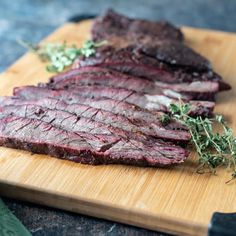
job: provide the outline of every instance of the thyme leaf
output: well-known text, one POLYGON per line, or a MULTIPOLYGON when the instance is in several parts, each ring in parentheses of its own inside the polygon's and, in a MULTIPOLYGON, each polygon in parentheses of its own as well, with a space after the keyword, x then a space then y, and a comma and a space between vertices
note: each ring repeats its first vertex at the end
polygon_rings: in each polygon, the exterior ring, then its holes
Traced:
POLYGON ((91 40, 88 40, 84 42, 81 48, 79 48, 75 45, 67 46, 67 42, 61 43, 48 43, 40 45, 34 46, 30 43, 25 42, 19 39, 18 43, 38 55, 42 61, 48 62, 47 66, 46 67, 47 71, 52 72, 61 72, 67 67, 73 64, 73 63, 78 56, 82 56, 89 57, 95 54, 97 48, 102 46, 107 43, 107 41, 95 42, 91 40))
POLYGON ((164 114, 160 116, 160 121, 163 125, 167 125, 170 121, 171 119, 169 115, 168 114, 164 114))
POLYGON ((179 104, 171 104, 170 107, 171 114, 169 115, 169 119, 174 119, 179 122, 183 124, 188 128, 191 135, 191 143, 194 149, 197 151, 198 155, 199 166, 197 170, 198 173, 203 173, 207 170, 214 174, 216 173, 216 169, 221 166, 225 166, 232 171, 231 179, 225 183, 229 183, 232 179, 236 178, 236 139, 233 134, 233 130, 228 126, 222 115, 215 115, 213 118, 191 117, 188 114, 190 108, 190 104, 184 104, 180 102, 179 104), (220 131, 216 131, 215 126, 220 126, 220 131))

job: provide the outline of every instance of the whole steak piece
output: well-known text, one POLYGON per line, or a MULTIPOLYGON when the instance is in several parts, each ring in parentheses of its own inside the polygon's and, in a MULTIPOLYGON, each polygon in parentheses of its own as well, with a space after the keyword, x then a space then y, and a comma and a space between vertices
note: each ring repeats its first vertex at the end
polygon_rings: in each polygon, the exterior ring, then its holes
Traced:
MULTIPOLYGON (((230 85, 223 81, 221 77, 213 71, 211 64, 207 59, 183 43, 184 39, 181 30, 166 22, 155 22, 137 19, 133 19, 117 13, 110 8, 105 14, 96 18, 92 28, 92 37, 94 41, 107 39, 109 45, 100 48, 95 56, 88 59, 80 58, 74 63, 74 68, 86 66, 96 66, 113 69, 123 73, 139 77, 164 83, 188 83, 195 82, 210 81, 214 83, 218 83, 218 91, 230 90, 230 85)), ((196 99, 214 100, 214 94, 210 92, 203 95, 199 93, 195 94, 196 99)), ((204 83, 199 86, 204 88, 204 83)))
POLYGON ((145 20, 131 19, 123 15, 117 13, 112 10, 108 10, 104 15, 97 18, 94 22, 92 29, 92 37, 94 41, 106 39, 111 46, 118 48, 124 48, 131 45, 135 47, 140 47, 143 52, 148 55, 158 59, 158 60, 175 65, 192 67, 199 70, 206 70, 211 69, 211 65, 208 60, 184 44, 183 41, 184 37, 180 29, 167 22, 154 22, 145 20))

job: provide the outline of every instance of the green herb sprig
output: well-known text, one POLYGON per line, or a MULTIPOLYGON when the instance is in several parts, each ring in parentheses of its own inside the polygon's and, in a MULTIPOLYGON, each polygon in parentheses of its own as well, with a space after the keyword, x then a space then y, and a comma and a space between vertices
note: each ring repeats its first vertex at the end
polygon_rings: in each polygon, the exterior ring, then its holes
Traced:
POLYGON ((23 46, 38 55, 42 61, 49 62, 47 66, 46 67, 47 71, 52 72, 61 72, 67 67, 73 64, 73 63, 77 57, 82 55, 86 57, 90 57, 90 56, 95 54, 97 48, 102 46, 106 44, 107 42, 108 41, 95 42, 91 40, 89 40, 85 41, 81 48, 79 48, 75 45, 67 46, 67 42, 61 43, 48 43, 40 45, 34 46, 21 40, 17 41, 23 46))
MULTIPOLYGON (((231 181, 234 178, 236 178, 236 139, 233 135, 233 131, 228 126, 222 115, 216 115, 212 118, 192 117, 188 115, 190 108, 190 104, 185 104, 180 102, 179 104, 171 104, 170 107, 171 114, 169 115, 169 119, 174 119, 179 122, 183 124, 188 128, 191 135, 191 141, 192 145, 196 150, 198 154, 199 160, 199 166, 197 170, 198 173, 203 173, 207 170, 215 174, 218 167, 222 166, 226 167, 232 171, 232 177, 227 183, 231 181), (216 131, 215 126, 220 126, 220 131, 218 132, 216 131)), ((164 120, 168 119, 165 116, 164 120)))

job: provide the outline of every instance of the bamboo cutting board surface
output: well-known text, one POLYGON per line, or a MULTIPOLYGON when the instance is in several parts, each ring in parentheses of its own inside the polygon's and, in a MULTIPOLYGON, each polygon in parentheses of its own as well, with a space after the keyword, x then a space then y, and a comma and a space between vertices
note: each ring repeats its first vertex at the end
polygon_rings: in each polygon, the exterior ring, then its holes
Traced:
MULTIPOLYGON (((223 170, 214 175, 206 174, 200 175, 195 173, 197 164, 192 153, 190 158, 183 164, 169 169, 151 168, 143 168, 119 165, 97 166, 82 165, 63 160, 56 159, 45 155, 33 155, 28 152, 0 147, 0 194, 37 203, 103 218, 152 229, 183 235, 206 235, 209 222, 214 212, 236 212, 236 181, 226 185, 225 182, 230 178, 230 174, 223 170)), ((232 126, 236 132, 236 35, 227 33, 217 32, 183 27, 187 44, 188 44, 211 60, 216 71, 220 73, 234 88, 230 91, 219 95, 217 104, 216 111, 226 116, 232 126)), ((51 74, 45 71, 45 65, 34 55, 29 53, 25 55, 0 76, 0 95, 11 95, 13 87, 23 85, 36 84, 41 81, 46 81, 51 74)), ((46 39, 47 41, 60 42, 65 40, 69 43, 75 43, 79 45, 89 36, 91 21, 85 21, 79 24, 69 23, 60 28, 46 39)))

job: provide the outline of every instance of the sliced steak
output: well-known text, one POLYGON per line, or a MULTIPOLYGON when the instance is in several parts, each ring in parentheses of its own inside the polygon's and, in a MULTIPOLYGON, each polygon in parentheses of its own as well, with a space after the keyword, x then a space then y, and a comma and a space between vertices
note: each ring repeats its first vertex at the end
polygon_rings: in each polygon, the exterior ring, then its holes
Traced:
MULTIPOLYGON (((106 130, 120 129, 116 133, 124 137, 122 134, 123 131, 129 132, 133 132, 143 139, 145 134, 148 140, 152 137, 159 138, 177 143, 185 143, 190 140, 191 137, 188 131, 184 130, 176 130, 171 127, 171 122, 167 128, 159 122, 158 125, 158 117, 156 117, 157 121, 154 123, 150 123, 132 118, 129 119, 123 116, 114 114, 110 112, 105 111, 76 103, 68 103, 54 99, 40 97, 42 98, 36 101, 30 100, 13 99, 6 97, 4 101, 1 102, 2 112, 13 113, 15 109, 15 115, 22 115, 26 114, 40 117, 42 116, 43 121, 60 124, 61 122, 67 125, 72 125, 74 129, 79 127, 80 131, 95 132, 100 129, 104 129, 104 132, 109 132, 106 130), (34 106, 36 110, 34 113, 34 106)), ((181 128, 182 126, 173 121, 172 126, 181 128)))
POLYGON ((123 15, 117 13, 110 9, 105 12, 104 15, 96 18, 93 25, 92 30, 92 36, 94 40, 110 39, 110 37, 115 36, 126 37, 128 31, 129 38, 134 39, 146 37, 147 35, 152 38, 153 41, 163 39, 167 39, 183 41, 183 35, 181 31, 177 28, 167 22, 153 22, 145 20, 133 19, 127 17, 123 15))
MULTIPOLYGON (((133 92, 129 90, 123 89, 118 89, 106 87, 98 86, 78 86, 73 90, 67 90, 67 94, 65 90, 54 90, 54 96, 59 97, 63 97, 66 99, 73 95, 79 95, 83 97, 93 98, 97 99, 105 97, 120 101, 129 103, 151 111, 161 111, 168 112, 170 103, 179 103, 179 100, 171 99, 165 96, 161 95, 145 95, 133 92)), ((207 116, 211 116, 214 108, 214 103, 205 101, 187 101, 191 104, 191 108, 189 114, 194 116, 196 115, 207 116)), ((14 95, 19 96, 17 95, 24 94, 27 96, 28 91, 32 91, 39 92, 40 88, 35 87, 31 86, 24 86, 26 87, 14 88, 14 95)), ((46 88, 42 88, 40 89, 49 92, 50 89, 46 90, 46 88)))
MULTIPOLYGON (((83 97, 77 94, 73 94, 68 92, 69 91, 64 91, 64 93, 60 93, 63 91, 56 91, 46 88, 37 87, 31 86, 25 87, 15 88, 14 95, 28 100, 39 100, 43 98, 54 98, 59 99, 71 104, 76 103, 89 106, 95 108, 121 115, 126 117, 129 119, 133 120, 133 119, 142 121, 143 122, 152 123, 156 124, 160 127, 160 122, 158 118, 164 114, 161 112, 152 112, 145 109, 140 108, 136 106, 123 101, 114 100, 109 98, 101 98, 96 100, 88 97, 83 97), (58 92, 60 92, 59 94, 58 96, 58 92)), ((5 102, 5 98, 3 96, 1 100, 0 98, 0 103, 5 102)))
MULTIPOLYGON (((66 91, 58 96, 55 96, 55 91, 46 88, 32 87, 28 87, 25 90, 23 86, 20 88, 16 88, 14 93, 15 95, 27 100, 31 100, 39 102, 44 98, 51 98, 64 101, 69 104, 75 104, 84 105, 87 107, 94 108, 111 113, 123 116, 132 121, 139 121, 144 124, 148 127, 148 124, 153 124, 159 127, 164 125, 160 121, 160 117, 162 117, 164 113, 163 112, 146 110, 129 103, 122 101, 114 100, 109 98, 105 98, 95 99, 87 97, 83 97, 77 94, 72 94, 66 91)), ((187 130, 186 127, 175 121, 171 121, 167 123, 169 124, 165 124, 165 128, 168 128, 176 130, 187 130)), ((8 97, 0 97, 0 103, 3 104, 12 104, 16 103, 16 99, 10 99, 10 103, 8 97)))
POLYGON ((86 133, 79 132, 75 133, 63 130, 55 127, 48 123, 38 120, 31 119, 13 116, 9 116, 0 118, 0 145, 3 146, 31 151, 34 153, 48 154, 52 156, 86 164, 131 164, 143 166, 162 166, 182 162, 186 159, 188 152, 180 147, 165 143, 155 143, 155 146, 144 145, 137 148, 140 143, 135 144, 135 140, 131 143, 126 140, 124 141, 114 136, 106 135, 93 135, 86 133))
POLYGON ((180 67, 164 63, 152 57, 145 55, 141 50, 137 50, 137 48, 129 47, 119 49, 115 49, 109 46, 105 46, 107 47, 100 48, 94 56, 87 58, 80 57, 74 62, 73 68, 78 68, 86 66, 97 66, 111 69, 134 76, 143 78, 148 79, 154 81, 158 81, 166 83, 191 83, 195 81, 211 81, 219 83, 219 90, 226 90, 230 89, 230 86, 222 80, 222 78, 211 70, 203 71, 191 70, 187 67, 180 67))
MULTIPOLYGON (((109 124, 104 123, 95 121, 92 119, 83 117, 64 111, 62 106, 60 111, 54 108, 61 104, 47 104, 46 103, 47 107, 39 106, 44 104, 42 102, 38 102, 40 105, 37 104, 37 102, 20 100, 15 100, 15 104, 10 105, 6 105, 0 108, 1 116, 6 116, 11 115, 33 119, 41 120, 41 121, 45 122, 62 129, 73 132, 85 132, 91 134, 113 135, 119 137, 129 139, 135 137, 135 133, 128 132, 124 132, 124 131, 120 129, 114 128, 109 124), (50 107, 54 105, 55 107, 50 107)), ((140 139, 146 140, 145 136, 140 134, 140 139)), ((56 101, 57 100, 52 100, 52 102, 56 101)), ((47 100, 48 103, 51 101, 47 100)), ((93 115, 90 111, 91 116, 93 115)), ((82 111, 79 112, 82 113, 82 111)))
MULTIPOLYGON (((96 67, 83 67, 78 69, 73 69, 57 75, 51 78, 49 82, 46 86, 55 89, 71 89, 79 85, 92 85, 107 86, 117 88, 124 88, 138 92, 146 93, 152 95, 156 94, 163 95, 174 98, 183 99, 203 99, 210 100, 214 99, 215 93, 219 91, 219 86, 218 82, 212 81, 196 81, 188 83, 184 83, 172 84, 160 82, 156 81, 156 82, 135 77, 126 75, 106 68, 96 67)), ((40 84, 40 86, 45 86, 44 84, 40 84)))

